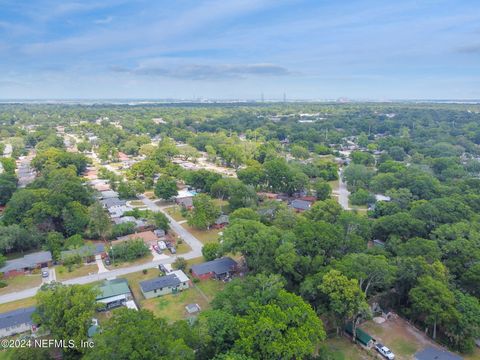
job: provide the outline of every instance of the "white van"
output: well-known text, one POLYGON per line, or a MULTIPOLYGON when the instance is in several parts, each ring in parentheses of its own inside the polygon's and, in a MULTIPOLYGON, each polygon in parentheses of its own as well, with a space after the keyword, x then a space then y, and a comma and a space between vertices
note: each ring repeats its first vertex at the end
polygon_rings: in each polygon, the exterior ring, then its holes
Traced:
POLYGON ((157 243, 159 248, 161 249, 159 250, 163 250, 167 249, 167 247, 165 241, 158 241, 157 243))

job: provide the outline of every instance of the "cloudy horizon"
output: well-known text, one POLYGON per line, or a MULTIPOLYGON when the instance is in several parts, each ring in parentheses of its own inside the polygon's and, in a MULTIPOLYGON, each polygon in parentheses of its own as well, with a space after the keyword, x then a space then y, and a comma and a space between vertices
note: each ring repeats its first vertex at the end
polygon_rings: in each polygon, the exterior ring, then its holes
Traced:
POLYGON ((238 99, 282 99, 285 92, 289 99, 480 99, 480 6, 476 1, 431 0, 394 3, 377 0, 353 0, 341 2, 296 0, 276 1, 146 1, 107 0, 103 1, 55 1, 45 0, 21 2, 0 0, 0 99, 92 99, 96 98, 193 99, 197 98, 238 99))

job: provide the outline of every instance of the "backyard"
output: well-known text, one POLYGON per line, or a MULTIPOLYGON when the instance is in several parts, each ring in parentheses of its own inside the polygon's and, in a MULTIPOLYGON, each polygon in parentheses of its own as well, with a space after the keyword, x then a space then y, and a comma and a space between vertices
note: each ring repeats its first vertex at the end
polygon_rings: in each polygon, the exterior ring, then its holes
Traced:
POLYGON ((219 236, 219 233, 223 231, 220 229, 201 230, 194 228, 190 226, 186 223, 185 223, 181 225, 183 227, 200 241, 204 244, 206 243, 219 241, 218 240, 219 236))
POLYGON ((165 318, 172 322, 175 321, 184 319, 188 317, 188 314, 185 309, 186 305, 194 303, 199 305, 202 310, 209 309, 209 303, 213 298, 217 292, 223 288, 224 284, 223 282, 212 280, 206 280, 194 285, 193 287, 176 294, 172 294, 150 299, 145 299, 140 301, 141 307, 152 311, 156 316, 165 318))

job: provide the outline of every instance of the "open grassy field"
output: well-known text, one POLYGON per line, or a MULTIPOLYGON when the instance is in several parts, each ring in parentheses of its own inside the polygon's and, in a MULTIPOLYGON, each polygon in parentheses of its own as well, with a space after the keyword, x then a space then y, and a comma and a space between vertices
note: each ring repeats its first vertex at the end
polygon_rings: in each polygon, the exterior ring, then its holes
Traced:
POLYGON ((7 283, 7 286, 3 288, 0 288, 0 295, 4 294, 23 290, 34 287, 40 286, 42 281, 41 275, 39 274, 32 274, 20 275, 5 279, 4 281, 7 283))
POLYGON ((84 265, 74 268, 70 273, 68 270, 65 266, 61 265, 56 267, 55 269, 56 273, 56 277, 58 281, 62 281, 77 277, 85 276, 91 273, 96 273, 98 272, 98 268, 96 264, 92 264, 88 265, 84 265))
POLYGON ((218 240, 219 236, 219 233, 223 231, 220 229, 203 230, 199 230, 189 226, 187 223, 185 223, 181 225, 183 227, 199 240, 204 244, 206 243, 219 241, 218 240))

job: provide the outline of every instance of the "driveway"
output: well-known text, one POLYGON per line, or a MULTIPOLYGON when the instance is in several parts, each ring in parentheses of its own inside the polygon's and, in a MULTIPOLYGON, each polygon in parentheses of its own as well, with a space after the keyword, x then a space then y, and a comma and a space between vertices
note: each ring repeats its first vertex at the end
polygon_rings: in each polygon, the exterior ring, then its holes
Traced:
POLYGON ((109 271, 105 266, 101 257, 101 255, 96 255, 95 258, 98 269, 98 273, 102 273, 109 272, 109 271))

